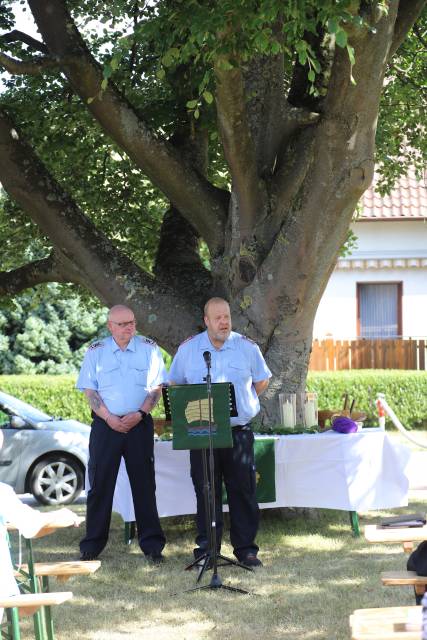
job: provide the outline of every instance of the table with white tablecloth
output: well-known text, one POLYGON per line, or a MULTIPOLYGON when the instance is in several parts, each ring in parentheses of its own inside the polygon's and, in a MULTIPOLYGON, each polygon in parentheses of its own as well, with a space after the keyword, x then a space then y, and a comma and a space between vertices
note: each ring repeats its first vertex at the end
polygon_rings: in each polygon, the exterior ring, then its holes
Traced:
MULTIPOLYGON (((354 512, 407 506, 409 482, 406 471, 410 456, 410 449, 404 445, 393 442, 384 431, 377 429, 367 429, 353 434, 341 434, 331 431, 315 434, 300 434, 270 437, 274 439, 276 498, 275 502, 261 503, 260 508, 293 507, 329 508, 354 512)), ((190 474, 189 451, 172 449, 172 442, 157 440, 155 444, 156 491, 158 508, 161 517, 196 513, 196 502, 190 474)), ((134 521, 134 513, 131 492, 125 467, 122 460, 114 496, 113 510, 121 514, 125 521, 134 521)))

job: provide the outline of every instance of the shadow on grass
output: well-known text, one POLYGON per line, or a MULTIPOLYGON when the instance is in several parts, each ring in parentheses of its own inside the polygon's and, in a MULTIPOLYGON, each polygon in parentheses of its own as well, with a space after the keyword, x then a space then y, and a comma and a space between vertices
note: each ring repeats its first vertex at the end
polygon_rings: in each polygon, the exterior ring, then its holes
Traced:
MULTIPOLYGON (((167 518, 162 521, 168 541, 165 551, 166 563, 158 568, 148 564, 135 542, 128 546, 124 545, 123 526, 120 516, 113 516, 109 543, 101 557, 102 567, 93 577, 72 579, 63 586, 52 581, 52 588, 74 591, 74 600, 56 611, 57 640, 169 640, 177 638, 188 640, 213 640, 219 637, 235 640, 259 640, 267 637, 274 640, 343 640, 350 637, 348 617, 355 608, 414 604, 411 588, 381 586, 379 575, 381 571, 404 568, 407 560, 399 545, 370 545, 362 538, 352 536, 348 514, 340 511, 319 510, 315 517, 296 516, 288 521, 281 510, 263 511, 258 539, 264 567, 252 573, 233 568, 220 567, 223 583, 249 590, 250 595, 245 596, 222 590, 184 593, 196 584, 196 572, 185 572, 184 568, 191 559, 195 532, 192 517, 167 518)), ((37 561, 70 560, 78 558, 78 542, 83 532, 72 528, 33 542, 37 561)), ((425 503, 417 501, 402 509, 361 514, 361 527, 391 513, 425 511, 425 503)), ((227 533, 222 553, 232 556, 227 533)), ((212 575, 209 571, 202 582, 208 583, 212 575)), ((84 506, 76 506, 75 510, 84 513, 84 506)))

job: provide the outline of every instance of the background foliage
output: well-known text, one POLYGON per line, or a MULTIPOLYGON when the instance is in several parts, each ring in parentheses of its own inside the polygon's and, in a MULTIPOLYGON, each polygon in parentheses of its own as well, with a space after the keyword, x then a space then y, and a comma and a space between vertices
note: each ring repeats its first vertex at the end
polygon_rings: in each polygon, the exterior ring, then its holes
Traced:
MULTIPOLYGON (((356 13, 351 0, 308 0, 284 3, 280 0, 220 0, 213 5, 195 0, 147 3, 122 0, 106 3, 95 0, 73 0, 68 3, 74 19, 103 68, 104 88, 113 81, 153 130, 176 144, 192 119, 209 138, 209 161, 208 176, 214 185, 225 188, 231 181, 218 136, 214 94, 213 60, 222 58, 225 65, 233 65, 233 55, 244 60, 257 56, 284 54, 285 61, 285 84, 288 89, 295 63, 300 64, 306 71, 313 101, 323 96, 325 89, 321 81, 321 60, 332 41, 348 52, 349 59, 353 61, 353 52, 348 40, 349 34, 362 28, 365 19, 356 13), (311 41, 319 28, 325 34, 324 51, 314 50, 311 41), (230 37, 219 38, 218 34, 228 32, 230 37)), ((162 219, 169 203, 124 152, 105 135, 60 74, 48 71, 41 76, 2 75, 4 90, 1 94, 1 104, 11 112, 35 150, 53 175, 67 190, 88 217, 140 266, 151 271, 162 219)), ((422 171, 427 153, 427 138, 425 134, 427 13, 423 12, 414 29, 399 49, 388 70, 381 104, 376 144, 376 163, 382 174, 381 188, 386 189, 412 164, 422 171)), ((0 231, 3 269, 10 269, 48 254, 52 245, 31 220, 0 189, 0 231)), ((0 29, 13 29, 13 0, 3 0, 0 16, 0 29)), ((19 41, 9 45, 9 54, 23 60, 31 60, 35 54, 19 41)), ((365 13, 387 11, 386 1, 363 3, 365 13)))
MULTIPOLYGON (((343 405, 343 393, 349 393, 351 398, 356 398, 355 408, 368 413, 368 423, 377 424, 377 417, 375 403, 376 394, 380 392, 384 393, 391 407, 395 408, 397 415, 405 427, 412 428, 427 425, 427 372, 403 371, 363 370, 348 372, 309 372, 307 385, 308 389, 318 393, 320 409, 340 409, 343 405)), ((49 414, 66 418, 73 418, 90 424, 90 413, 84 395, 75 389, 76 375, 50 376, 46 375, 26 376, 4 376, 0 377, 0 389, 36 406, 49 414)), ((163 417, 161 404, 154 412, 154 416, 163 417)))
POLYGON ((53 374, 76 373, 79 369, 86 348, 93 340, 106 334, 106 310, 93 300, 83 300, 80 295, 66 287, 55 284, 48 284, 14 298, 11 302, 0 307, 0 373, 5 374, 53 374))

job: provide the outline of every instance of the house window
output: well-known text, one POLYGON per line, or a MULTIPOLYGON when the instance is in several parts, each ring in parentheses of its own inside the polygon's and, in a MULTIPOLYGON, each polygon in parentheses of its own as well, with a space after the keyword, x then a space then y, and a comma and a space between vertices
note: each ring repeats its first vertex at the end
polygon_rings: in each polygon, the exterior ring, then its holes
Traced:
POLYGON ((394 337, 402 335, 401 309, 402 291, 402 283, 388 283, 357 283, 357 289, 358 311, 358 336, 368 338, 379 338, 394 337))

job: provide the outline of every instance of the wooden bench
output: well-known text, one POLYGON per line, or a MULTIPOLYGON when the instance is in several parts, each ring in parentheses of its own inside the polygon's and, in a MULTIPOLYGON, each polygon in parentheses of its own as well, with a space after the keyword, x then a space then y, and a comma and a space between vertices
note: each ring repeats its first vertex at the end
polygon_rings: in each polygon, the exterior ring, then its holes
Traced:
MULTIPOLYGON (((80 561, 64 562, 42 563, 34 563, 34 576, 44 578, 54 577, 60 581, 64 582, 73 576, 80 575, 89 575, 97 571, 101 565, 101 561, 97 560, 91 561, 80 561)), ((28 565, 21 565, 19 569, 15 572, 16 578, 23 574, 29 577, 29 569, 28 565)))
POLYGON ((427 576, 419 576, 413 571, 389 571, 381 573, 381 580, 383 585, 388 586, 397 586, 410 585, 414 587, 415 593, 419 596, 424 595, 427 587, 427 576))
POLYGON ((408 553, 412 552, 415 544, 425 540, 427 540, 427 526, 419 527, 382 528, 376 525, 366 525, 364 531, 365 539, 370 543, 377 543, 396 544, 401 543, 405 552, 408 553))
POLYGON ((351 636, 352 640, 420 640, 421 636, 422 607, 418 606, 403 606, 401 607, 395 607, 364 609, 355 610, 350 617, 351 636))
MULTIPOLYGON (((48 563, 33 563, 31 572, 28 564, 22 565, 15 572, 15 577, 19 580, 24 581, 20 585, 21 590, 32 592, 36 595, 41 595, 48 596, 50 592, 49 578, 54 577, 59 581, 64 582, 73 576, 82 575, 89 575, 95 572, 102 565, 98 559, 93 561, 56 562, 48 563)), ((54 640, 54 635, 50 607, 46 607, 43 613, 36 611, 34 617, 34 623, 36 640, 54 640)))
POLYGON ((2 637, 8 640, 20 640, 20 631, 19 620, 20 616, 33 615, 41 608, 45 607, 48 614, 46 617, 46 630, 43 630, 42 640, 46 637, 53 640, 54 636, 52 622, 50 612, 50 606, 59 605, 73 597, 72 592, 62 592, 60 593, 41 593, 21 594, 0 599, 0 609, 5 609, 7 616, 7 632, 2 632, 2 637))

